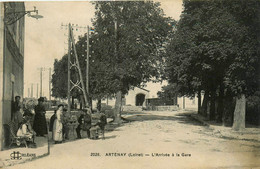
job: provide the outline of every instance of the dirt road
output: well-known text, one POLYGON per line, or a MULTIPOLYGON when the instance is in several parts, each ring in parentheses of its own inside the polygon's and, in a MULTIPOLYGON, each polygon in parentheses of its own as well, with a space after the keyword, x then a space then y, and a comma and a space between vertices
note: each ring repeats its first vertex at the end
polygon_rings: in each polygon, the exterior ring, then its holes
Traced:
POLYGON ((189 113, 185 112, 152 112, 134 113, 134 112, 123 116, 132 121, 123 125, 110 132, 106 132, 106 140, 94 140, 84 139, 57 145, 51 146, 51 154, 47 157, 23 164, 17 165, 9 168, 16 169, 98 169, 151 169, 208 168, 260 168, 260 143, 247 141, 235 140, 231 140, 215 137, 210 129, 189 117, 189 113))

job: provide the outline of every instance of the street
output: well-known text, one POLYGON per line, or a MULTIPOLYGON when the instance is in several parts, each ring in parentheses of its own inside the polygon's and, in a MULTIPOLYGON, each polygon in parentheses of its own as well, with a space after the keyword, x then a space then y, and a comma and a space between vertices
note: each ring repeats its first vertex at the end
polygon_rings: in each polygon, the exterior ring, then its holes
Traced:
POLYGON ((259 159, 260 155, 260 142, 253 142, 233 139, 233 140, 216 137, 212 135, 212 131, 207 127, 194 120, 190 117, 188 112, 174 111, 176 112, 151 112, 129 113, 123 117, 132 121, 124 124, 105 134, 106 139, 93 140, 83 139, 56 145, 51 145, 51 154, 47 157, 42 158, 29 162, 10 167, 10 169, 40 169, 77 169, 81 168, 98 169, 104 168, 123 169, 130 168, 128 169, 158 168, 159 169, 174 168, 260 168, 260 163, 259 159))

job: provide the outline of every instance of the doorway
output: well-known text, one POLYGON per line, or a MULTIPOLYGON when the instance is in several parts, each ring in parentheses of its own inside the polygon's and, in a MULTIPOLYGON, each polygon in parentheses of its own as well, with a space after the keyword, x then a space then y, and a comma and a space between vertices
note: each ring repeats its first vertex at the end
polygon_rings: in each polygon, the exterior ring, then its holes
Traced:
POLYGON ((136 97, 136 106, 142 106, 145 100, 145 95, 141 93, 139 94, 137 94, 136 97))

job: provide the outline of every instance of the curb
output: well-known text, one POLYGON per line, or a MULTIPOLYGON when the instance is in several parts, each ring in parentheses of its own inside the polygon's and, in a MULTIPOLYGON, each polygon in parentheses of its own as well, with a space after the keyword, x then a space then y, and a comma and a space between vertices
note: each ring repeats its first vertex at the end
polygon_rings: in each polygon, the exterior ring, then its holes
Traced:
POLYGON ((209 127, 209 128, 213 129, 215 128, 211 127, 211 125, 206 122, 195 115, 193 114, 191 114, 190 117, 197 121, 201 123, 205 126, 209 127))
POLYGON ((206 126, 214 131, 220 134, 218 135, 212 135, 217 137, 220 138, 234 140, 250 141, 253 142, 260 142, 260 140, 256 139, 239 138, 236 136, 227 136, 224 134, 222 133, 224 132, 213 127, 202 119, 195 114, 191 114, 190 117, 195 120, 201 123, 205 126, 206 126))
POLYGON ((49 155, 49 153, 47 153, 34 157, 29 158, 19 161, 13 161, 10 159, 11 160, 7 159, 9 160, 0 161, 0 169, 5 168, 3 167, 8 167, 16 165, 21 164, 32 161, 45 157, 49 155))

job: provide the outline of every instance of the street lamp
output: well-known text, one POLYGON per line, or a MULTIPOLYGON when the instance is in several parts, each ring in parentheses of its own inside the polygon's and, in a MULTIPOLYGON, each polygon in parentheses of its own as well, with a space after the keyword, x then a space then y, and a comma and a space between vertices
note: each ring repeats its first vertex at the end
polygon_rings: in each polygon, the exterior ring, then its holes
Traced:
POLYGON ((6 25, 10 25, 13 24, 20 19, 26 15, 30 16, 28 17, 34 17, 32 18, 39 19, 44 17, 38 14, 38 9, 37 11, 35 6, 34 9, 35 10, 25 11, 13 11, 13 8, 9 8, 5 6, 5 12, 4 21, 6 25), (32 13, 36 13, 34 14, 32 16, 32 13))

